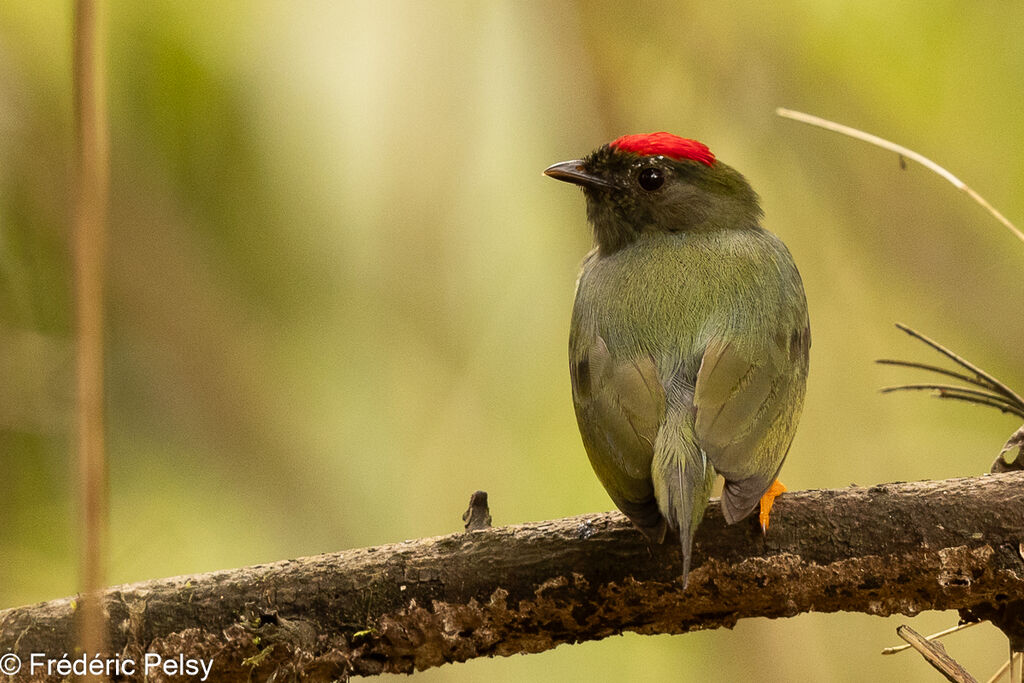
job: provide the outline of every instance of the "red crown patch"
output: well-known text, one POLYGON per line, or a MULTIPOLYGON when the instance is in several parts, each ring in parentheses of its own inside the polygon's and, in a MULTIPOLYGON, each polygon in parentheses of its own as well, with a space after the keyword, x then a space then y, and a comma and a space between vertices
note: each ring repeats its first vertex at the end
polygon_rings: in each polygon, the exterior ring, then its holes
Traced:
POLYGON ((654 132, 656 133, 625 135, 620 137, 609 144, 612 148, 645 156, 661 155, 678 160, 689 159, 711 166, 715 163, 715 156, 706 145, 695 140, 683 138, 666 132, 654 132))

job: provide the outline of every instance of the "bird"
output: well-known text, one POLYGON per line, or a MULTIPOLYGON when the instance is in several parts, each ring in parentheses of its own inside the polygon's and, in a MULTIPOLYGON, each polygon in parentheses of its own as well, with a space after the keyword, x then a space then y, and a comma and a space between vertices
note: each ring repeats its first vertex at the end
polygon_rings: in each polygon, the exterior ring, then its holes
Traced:
POLYGON ((686 589, 691 567, 694 534, 703 517, 717 475, 725 479, 720 503, 725 520, 732 525, 748 517, 760 503, 762 532, 767 530, 772 502, 785 488, 777 479, 793 439, 804 403, 811 340, 807 302, 801 278, 789 250, 778 237, 763 228, 759 197, 741 174, 720 160, 703 143, 664 132, 621 136, 580 159, 556 163, 544 170, 544 175, 582 187, 595 247, 585 256, 576 284, 569 334, 569 365, 573 402, 583 444, 595 473, 616 506, 653 543, 663 543, 670 529, 682 545, 681 582, 686 589))

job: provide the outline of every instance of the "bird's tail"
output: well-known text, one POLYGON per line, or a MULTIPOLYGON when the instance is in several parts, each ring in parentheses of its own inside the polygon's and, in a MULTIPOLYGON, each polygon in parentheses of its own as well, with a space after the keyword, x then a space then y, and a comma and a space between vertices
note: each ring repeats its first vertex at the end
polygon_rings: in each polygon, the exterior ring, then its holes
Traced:
POLYGON ((652 465, 652 476, 656 498, 661 513, 678 536, 681 546, 683 563, 682 578, 684 589, 687 584, 691 561, 693 536, 703 516, 714 481, 715 471, 704 454, 694 443, 692 420, 687 421, 685 415, 677 415, 675 420, 670 412, 656 440, 652 465))

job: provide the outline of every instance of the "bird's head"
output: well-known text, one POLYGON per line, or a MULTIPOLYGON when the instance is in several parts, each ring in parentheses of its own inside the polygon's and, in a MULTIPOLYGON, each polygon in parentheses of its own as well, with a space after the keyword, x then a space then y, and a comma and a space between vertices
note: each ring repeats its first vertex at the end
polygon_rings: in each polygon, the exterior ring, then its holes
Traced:
POLYGON ((757 196, 742 175, 718 160, 703 143, 663 132, 623 136, 601 147, 583 159, 556 163, 543 171, 548 176, 581 186, 587 199, 588 217, 594 229, 597 243, 603 255, 613 253, 640 238, 646 233, 746 229, 755 227, 761 215, 757 196))

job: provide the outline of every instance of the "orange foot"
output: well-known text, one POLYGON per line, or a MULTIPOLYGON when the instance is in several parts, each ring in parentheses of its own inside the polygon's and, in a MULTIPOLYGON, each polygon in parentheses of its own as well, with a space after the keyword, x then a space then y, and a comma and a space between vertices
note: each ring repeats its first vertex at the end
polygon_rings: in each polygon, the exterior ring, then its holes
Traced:
POLYGON ((763 534, 767 531, 770 519, 770 513, 776 498, 788 489, 777 479, 774 482, 760 499, 760 506, 759 519, 763 534))

